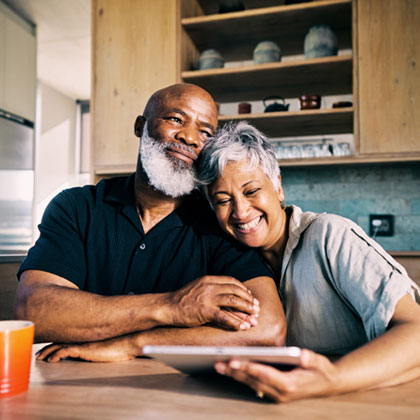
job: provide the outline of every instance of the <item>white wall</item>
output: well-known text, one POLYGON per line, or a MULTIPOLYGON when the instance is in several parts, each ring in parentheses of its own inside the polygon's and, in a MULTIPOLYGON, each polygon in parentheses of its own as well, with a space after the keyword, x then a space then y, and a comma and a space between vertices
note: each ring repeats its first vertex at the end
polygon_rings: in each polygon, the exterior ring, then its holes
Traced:
MULTIPOLYGON (((77 183, 75 155, 77 126, 77 107, 76 102, 44 84, 38 82, 36 130, 35 157, 35 181, 34 218, 35 226, 39 223, 45 208, 51 198, 60 191, 77 183)), ((38 236, 37 229, 34 237, 38 236)))

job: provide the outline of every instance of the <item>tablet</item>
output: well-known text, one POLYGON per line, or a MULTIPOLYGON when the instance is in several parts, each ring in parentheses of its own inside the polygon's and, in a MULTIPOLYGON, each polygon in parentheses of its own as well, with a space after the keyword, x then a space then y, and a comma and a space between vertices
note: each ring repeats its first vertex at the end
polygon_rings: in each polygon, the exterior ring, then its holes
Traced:
POLYGON ((301 349, 297 347, 265 347, 231 346, 157 346, 147 345, 143 347, 143 355, 152 357, 185 373, 202 373, 214 371, 214 365, 216 361, 226 361, 233 358, 250 360, 272 365, 292 367, 299 364, 301 349))

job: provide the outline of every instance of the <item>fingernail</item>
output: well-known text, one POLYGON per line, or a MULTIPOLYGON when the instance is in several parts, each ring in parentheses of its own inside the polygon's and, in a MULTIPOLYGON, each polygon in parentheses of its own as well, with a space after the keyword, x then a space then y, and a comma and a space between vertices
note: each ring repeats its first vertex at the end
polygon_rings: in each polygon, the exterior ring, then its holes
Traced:
POLYGON ((260 308, 258 305, 254 305, 253 308, 253 309, 257 314, 259 312, 260 308))
POLYGON ((256 317, 251 317, 250 320, 250 324, 254 326, 258 324, 258 321, 256 317))
POLYGON ((240 324, 240 329, 243 330, 248 329, 250 328, 250 324, 247 322, 240 324))
POLYGON ((231 360, 229 364, 229 367, 233 369, 239 369, 241 366, 241 364, 239 360, 231 360))
POLYGON ((217 363, 215 366, 215 368, 216 372, 222 375, 224 375, 226 372, 226 365, 222 363, 217 363))
POLYGON ((259 301, 258 300, 254 298, 254 305, 259 306, 259 301))

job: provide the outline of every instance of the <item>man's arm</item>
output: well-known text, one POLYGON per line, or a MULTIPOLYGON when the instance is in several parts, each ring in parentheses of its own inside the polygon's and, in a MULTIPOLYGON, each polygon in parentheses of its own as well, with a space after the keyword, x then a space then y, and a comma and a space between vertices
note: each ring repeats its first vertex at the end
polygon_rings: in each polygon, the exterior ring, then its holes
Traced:
POLYGON ((266 277, 259 277, 243 283, 249 288, 260 303, 260 311, 257 325, 242 331, 231 331, 207 325, 199 327, 185 328, 156 328, 104 341, 77 345, 53 345, 43 349, 37 357, 41 360, 56 362, 68 356, 90 361, 118 361, 131 359, 142 354, 142 346, 147 345, 263 345, 284 345, 286 334, 286 324, 283 309, 273 280, 266 277))
POLYGON ((210 322, 234 330, 247 329, 256 323, 256 315, 259 310, 258 302, 242 283, 230 277, 224 276, 205 276, 190 283, 178 291, 167 293, 138 295, 104 296, 82 291, 73 283, 61 277, 43 271, 29 270, 22 274, 18 287, 15 306, 16 318, 30 320, 35 323, 36 341, 73 342, 84 342, 102 340, 156 327, 172 325, 185 327, 202 325, 210 322))

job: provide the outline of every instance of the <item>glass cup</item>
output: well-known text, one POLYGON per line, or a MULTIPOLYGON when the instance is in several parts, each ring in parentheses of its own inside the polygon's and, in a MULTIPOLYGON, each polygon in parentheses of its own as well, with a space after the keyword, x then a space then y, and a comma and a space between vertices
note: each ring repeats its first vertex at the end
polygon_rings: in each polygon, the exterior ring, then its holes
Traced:
POLYGON ((34 324, 29 321, 0 321, 0 399, 10 397, 26 391, 28 389, 31 363, 32 347, 34 336, 34 324))

